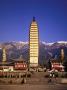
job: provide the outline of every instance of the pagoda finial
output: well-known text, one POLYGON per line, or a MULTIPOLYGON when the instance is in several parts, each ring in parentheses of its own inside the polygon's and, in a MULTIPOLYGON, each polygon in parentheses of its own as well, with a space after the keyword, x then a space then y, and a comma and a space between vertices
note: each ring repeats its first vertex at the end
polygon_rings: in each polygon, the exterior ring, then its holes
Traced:
POLYGON ((35 17, 33 15, 33 21, 35 21, 35 17))

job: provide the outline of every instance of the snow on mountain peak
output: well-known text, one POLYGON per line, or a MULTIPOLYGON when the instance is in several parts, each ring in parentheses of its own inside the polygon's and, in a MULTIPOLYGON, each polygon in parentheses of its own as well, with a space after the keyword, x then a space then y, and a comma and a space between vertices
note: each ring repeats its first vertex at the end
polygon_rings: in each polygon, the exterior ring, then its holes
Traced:
POLYGON ((67 44, 67 41, 58 41, 58 43, 60 43, 67 44))
POLYGON ((28 42, 25 42, 19 41, 19 43, 24 44, 28 44, 28 42))
POLYGON ((55 43, 50 43, 42 42, 43 44, 51 46, 51 45, 55 43))
MULTIPOLYGON (((44 42, 42 42, 43 44, 51 46, 52 45, 57 42, 48 43, 44 42)), ((61 44, 67 44, 67 41, 59 41, 56 43, 61 44)))

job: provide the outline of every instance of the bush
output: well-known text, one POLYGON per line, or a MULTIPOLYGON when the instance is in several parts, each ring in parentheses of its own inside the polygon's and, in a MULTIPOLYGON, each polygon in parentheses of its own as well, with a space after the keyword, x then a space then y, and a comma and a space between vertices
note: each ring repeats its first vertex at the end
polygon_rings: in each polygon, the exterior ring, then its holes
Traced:
POLYGON ((26 74, 24 74, 23 77, 26 77, 26 74))
POLYGON ((59 73, 59 77, 63 78, 67 78, 67 73, 65 72, 61 73, 59 73))
POLYGON ((30 78, 31 76, 31 74, 29 74, 26 76, 30 78))
POLYGON ((19 78, 19 75, 17 75, 17 78, 19 78))
POLYGON ((67 72, 67 57, 63 63, 64 67, 64 71, 67 72))
POLYGON ((27 83, 26 82, 26 78, 24 78, 21 80, 21 84, 27 83))
POLYGON ((23 78, 23 75, 21 75, 21 78, 23 78))
POLYGON ((55 77, 58 77, 58 72, 53 73, 55 74, 55 77))
POLYGON ((67 73, 65 73, 64 76, 64 78, 67 78, 67 73))
POLYGON ((48 78, 49 78, 49 75, 47 74, 43 77, 48 78))
POLYGON ((7 78, 7 75, 3 76, 6 78, 7 78))

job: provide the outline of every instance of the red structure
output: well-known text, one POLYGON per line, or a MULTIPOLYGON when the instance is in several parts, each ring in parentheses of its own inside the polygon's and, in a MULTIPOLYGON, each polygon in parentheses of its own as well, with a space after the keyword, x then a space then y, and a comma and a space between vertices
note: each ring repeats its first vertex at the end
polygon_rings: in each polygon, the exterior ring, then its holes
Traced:
POLYGON ((54 69, 60 71, 64 71, 64 68, 62 64, 60 63, 52 63, 52 69, 54 69))
POLYGON ((16 61, 14 64, 14 69, 17 70, 26 70, 27 68, 27 64, 25 62, 21 61, 16 61))
POLYGON ((64 71, 64 67, 61 62, 60 62, 56 60, 52 60, 51 62, 52 68, 53 69, 60 71, 64 71))

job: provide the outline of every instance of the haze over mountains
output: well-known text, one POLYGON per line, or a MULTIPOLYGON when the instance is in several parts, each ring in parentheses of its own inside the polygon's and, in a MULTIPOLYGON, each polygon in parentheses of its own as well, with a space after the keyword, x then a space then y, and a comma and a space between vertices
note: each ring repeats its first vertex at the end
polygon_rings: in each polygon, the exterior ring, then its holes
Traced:
MULTIPOLYGON (((67 57, 67 42, 65 41, 59 41, 57 42, 52 43, 40 42, 39 45, 39 63, 42 64, 50 58, 56 58, 56 59, 60 58, 60 52, 62 47, 64 50, 65 57, 67 57)), ((22 57, 24 60, 28 60, 29 58, 29 49, 28 42, 23 42, 19 41, 21 42, 9 42, 1 43, 0 46, 0 62, 2 59, 2 48, 5 47, 7 56, 7 61, 11 61, 13 59, 17 59, 21 56, 19 55, 22 55, 22 57)))

